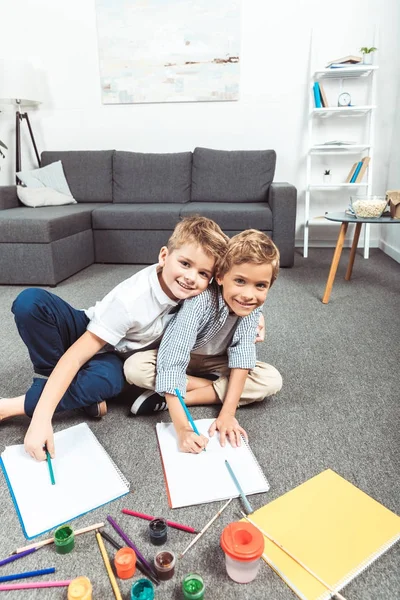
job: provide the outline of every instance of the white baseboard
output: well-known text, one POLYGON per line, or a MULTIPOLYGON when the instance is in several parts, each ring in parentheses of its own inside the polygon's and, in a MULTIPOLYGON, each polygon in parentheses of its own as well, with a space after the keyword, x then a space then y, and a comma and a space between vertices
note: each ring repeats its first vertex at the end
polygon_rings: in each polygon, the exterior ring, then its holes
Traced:
POLYGON ((400 263, 400 250, 397 248, 395 248, 386 242, 382 240, 380 240, 379 244, 379 248, 385 253, 399 263, 400 263))
MULTIPOLYGON (((335 248, 337 240, 314 240, 309 242, 309 248, 335 248)), ((370 240, 369 248, 381 248, 379 240, 370 240)), ((296 239, 295 242, 295 247, 303 248, 304 244, 304 239, 296 239)), ((353 240, 345 240, 343 247, 350 248, 353 240)), ((359 245, 358 243, 358 248, 364 248, 363 239, 360 238, 359 245)))

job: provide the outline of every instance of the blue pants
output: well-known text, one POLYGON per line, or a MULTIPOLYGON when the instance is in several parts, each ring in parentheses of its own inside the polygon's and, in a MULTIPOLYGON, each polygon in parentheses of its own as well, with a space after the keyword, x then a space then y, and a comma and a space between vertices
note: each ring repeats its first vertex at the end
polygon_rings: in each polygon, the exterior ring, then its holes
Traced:
MULTIPOLYGON (((84 311, 75 309, 59 297, 45 290, 38 288, 29 288, 20 293, 14 301, 12 308, 19 334, 27 347, 35 373, 48 377, 63 354, 86 330, 89 320, 84 311)), ((103 400, 115 397, 123 390, 125 383, 123 371, 123 362, 116 353, 109 352, 94 355, 78 372, 56 408, 56 412, 84 407, 103 400)), ((47 380, 40 378, 35 378, 25 397, 25 414, 32 416, 47 380)))

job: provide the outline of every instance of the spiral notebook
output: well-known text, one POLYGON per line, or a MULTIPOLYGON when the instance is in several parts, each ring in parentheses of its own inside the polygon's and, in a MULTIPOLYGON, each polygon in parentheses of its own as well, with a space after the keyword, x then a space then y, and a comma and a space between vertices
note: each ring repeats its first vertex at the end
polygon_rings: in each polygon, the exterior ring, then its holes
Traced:
MULTIPOLYGON (((202 504, 239 496, 238 492, 226 467, 224 460, 228 460, 245 494, 249 495, 268 491, 270 486, 248 443, 242 438, 241 447, 233 448, 228 441, 225 447, 220 446, 218 431, 209 441, 206 451, 198 454, 183 453, 178 450, 177 440, 173 423, 158 423, 156 429, 163 465, 169 504, 171 508, 202 504)), ((208 437, 208 429, 215 419, 203 419, 194 421, 200 433, 208 437)))
MULTIPOLYGON (((256 511, 250 516, 251 520, 332 588, 339 591, 400 539, 400 517, 369 496, 333 471, 328 469, 256 511)), ((331 596, 330 592, 315 578, 290 557, 277 545, 265 538, 264 559, 302 600, 328 600, 331 596)))
POLYGON ((1 465, 25 536, 30 539, 99 507, 129 492, 129 483, 112 460, 85 422, 54 434, 56 455, 52 462, 56 485, 51 484, 47 462, 35 462, 25 451, 23 445, 7 446, 1 456, 1 465))

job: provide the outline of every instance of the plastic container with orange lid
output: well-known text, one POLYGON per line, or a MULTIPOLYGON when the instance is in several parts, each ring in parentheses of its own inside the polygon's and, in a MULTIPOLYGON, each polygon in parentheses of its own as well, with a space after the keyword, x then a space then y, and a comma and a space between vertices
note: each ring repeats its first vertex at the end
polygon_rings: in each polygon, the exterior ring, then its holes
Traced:
POLYGON ((114 559, 114 563, 118 577, 122 579, 127 579, 133 577, 136 570, 136 553, 132 548, 128 547, 123 547, 117 551, 114 559))
POLYGON ((92 586, 90 580, 86 577, 82 576, 72 580, 68 587, 68 600, 92 600, 92 586))
POLYGON ((220 543, 225 555, 227 573, 232 580, 239 583, 247 583, 256 578, 260 565, 260 558, 264 550, 264 538, 261 532, 249 522, 234 522, 225 527, 221 535, 220 543))

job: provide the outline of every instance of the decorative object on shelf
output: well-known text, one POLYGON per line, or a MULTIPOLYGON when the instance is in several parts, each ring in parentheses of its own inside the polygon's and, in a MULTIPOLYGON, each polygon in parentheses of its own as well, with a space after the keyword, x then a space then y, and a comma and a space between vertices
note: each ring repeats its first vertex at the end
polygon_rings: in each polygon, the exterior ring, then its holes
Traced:
POLYGON ((390 214, 391 218, 400 219, 400 190, 388 190, 386 193, 386 198, 389 202, 390 214))
POLYGON ((360 48, 360 52, 362 52, 363 56, 363 61, 362 61, 364 65, 371 65, 373 61, 373 54, 377 49, 377 48, 373 46, 374 47, 364 47, 360 48))
POLYGON ((385 196, 363 196, 360 195, 356 196, 350 196, 351 203, 351 207, 354 213, 357 218, 380 218, 382 215, 387 205, 388 201, 385 196))
POLYGON ((339 94, 338 99, 338 106, 341 107, 346 107, 351 105, 351 95, 347 92, 343 92, 339 94))
POLYGON ((326 183, 330 183, 331 179, 331 174, 330 169, 326 169, 324 172, 323 177, 323 182, 326 183))

